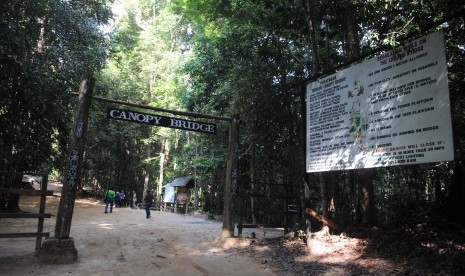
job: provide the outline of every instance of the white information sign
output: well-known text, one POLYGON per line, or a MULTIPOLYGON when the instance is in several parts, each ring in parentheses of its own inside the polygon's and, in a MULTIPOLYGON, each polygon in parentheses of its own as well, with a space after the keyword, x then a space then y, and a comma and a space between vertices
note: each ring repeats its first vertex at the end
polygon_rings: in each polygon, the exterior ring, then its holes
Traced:
POLYGON ((174 203, 175 195, 175 189, 170 183, 165 186, 164 201, 164 203, 174 203))
POLYGON ((307 172, 314 172, 436 162, 453 160, 453 146, 447 71, 443 32, 439 31, 418 39, 356 65, 308 84, 307 89, 307 172))

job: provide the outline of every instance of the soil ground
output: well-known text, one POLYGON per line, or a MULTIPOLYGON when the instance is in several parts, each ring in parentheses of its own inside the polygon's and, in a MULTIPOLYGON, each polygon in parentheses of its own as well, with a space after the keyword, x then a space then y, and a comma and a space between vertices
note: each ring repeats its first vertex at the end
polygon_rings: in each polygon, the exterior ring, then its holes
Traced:
MULTIPOLYGON (((152 219, 146 219, 144 209, 117 208, 110 214, 104 214, 103 202, 90 198, 77 198, 75 204, 70 236, 74 239, 78 255, 77 262, 67 265, 41 265, 34 255, 35 238, 0 239, 0 275, 287 275, 465 275, 465 232, 462 227, 446 234, 428 225, 419 225, 386 231, 377 229, 351 229, 339 235, 315 233, 308 245, 301 238, 284 238, 282 229, 244 229, 243 238, 221 239, 222 220, 208 220, 206 216, 198 213, 189 215, 152 211, 152 219), (250 238, 253 230, 255 238, 250 238)), ((37 219, 0 219, 0 233, 36 231, 37 219)), ((59 196, 55 196, 47 198, 46 213, 52 213, 52 218, 45 219, 44 232, 49 232, 53 238, 59 196)), ((23 212, 37 212, 38 198, 23 196, 20 203, 23 212)), ((55 194, 59 195, 60 186, 52 182, 49 189, 55 189, 55 194)))
MULTIPOLYGON (((216 220, 208 220, 206 215, 200 214, 185 215, 166 212, 152 211, 152 218, 146 219, 144 209, 115 208, 112 213, 104 214, 104 203, 93 198, 76 198, 70 235, 74 240, 78 255, 77 262, 67 265, 42 265, 34 255, 35 238, 0 239, 0 275, 248 275, 276 275, 275 270, 266 263, 262 264, 235 249, 250 245, 251 239, 221 239, 222 221, 216 220)), ((45 219, 44 232, 50 232, 50 237, 54 237, 54 229, 60 197, 61 186, 53 182, 48 187, 57 196, 47 197, 45 212, 52 214, 52 218, 45 219)), ((37 232, 37 219, 0 219, 0 233, 37 232)), ((38 212, 38 197, 22 196, 20 200, 20 207, 23 212, 38 212)), ((283 236, 283 230, 273 230, 268 233, 270 237, 283 236)))

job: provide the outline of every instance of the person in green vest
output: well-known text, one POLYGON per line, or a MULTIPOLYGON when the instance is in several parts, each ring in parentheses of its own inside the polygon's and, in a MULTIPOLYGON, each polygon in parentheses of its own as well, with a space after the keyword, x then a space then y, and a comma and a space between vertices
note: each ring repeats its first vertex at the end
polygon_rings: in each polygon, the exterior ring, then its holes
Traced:
POLYGON ((116 194, 113 187, 112 187, 106 192, 105 197, 105 214, 109 213, 108 212, 108 207, 110 204, 110 213, 112 213, 114 199, 116 194))

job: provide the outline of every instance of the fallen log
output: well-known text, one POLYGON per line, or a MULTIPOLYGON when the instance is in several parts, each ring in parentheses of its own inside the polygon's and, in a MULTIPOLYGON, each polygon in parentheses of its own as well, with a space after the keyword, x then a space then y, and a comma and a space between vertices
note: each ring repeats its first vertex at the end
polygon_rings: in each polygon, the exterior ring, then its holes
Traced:
POLYGON ((306 208, 306 213, 322 222, 332 228, 338 231, 341 231, 341 226, 340 226, 334 222, 327 218, 322 215, 319 214, 313 210, 309 208, 306 208))

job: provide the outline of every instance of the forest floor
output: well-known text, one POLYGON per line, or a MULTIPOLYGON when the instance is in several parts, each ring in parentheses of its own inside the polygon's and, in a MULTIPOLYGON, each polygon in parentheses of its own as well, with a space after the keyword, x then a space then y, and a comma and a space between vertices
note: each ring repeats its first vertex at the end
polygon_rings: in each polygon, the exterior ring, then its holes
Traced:
POLYGON ((266 260, 270 260, 270 264, 281 272, 289 272, 282 275, 465 275, 465 229, 457 227, 444 225, 447 229, 430 227, 426 224, 419 224, 414 227, 407 226, 396 229, 352 229, 337 235, 314 233, 308 245, 302 239, 294 238, 263 239, 255 243, 252 248, 242 249, 244 253, 248 252, 251 257, 266 260))
MULTIPOLYGON (((79 258, 75 263, 67 265, 48 265, 40 264, 34 254, 35 238, 2 239, 0 243, 0 275, 177 275, 376 275, 465 275, 465 229, 419 215, 413 216, 419 221, 394 229, 349 229, 337 235, 320 232, 314 233, 308 244, 301 238, 285 237, 282 229, 244 229, 242 238, 221 239, 222 220, 208 220, 206 214, 176 214, 168 212, 152 212, 152 218, 147 220, 143 209, 117 208, 110 214, 104 214, 103 202, 90 198, 77 198, 75 204, 70 236, 74 239, 79 258)), ((0 233, 13 232, 32 232, 37 221, 33 219, 1 219, 0 224, 0 233)), ((53 237, 59 196, 47 198, 46 211, 53 214, 52 219, 45 219, 44 230, 53 237)), ((37 197, 21 197, 20 206, 24 212, 37 212, 37 197)), ((60 187, 56 185, 57 195, 60 187)))

